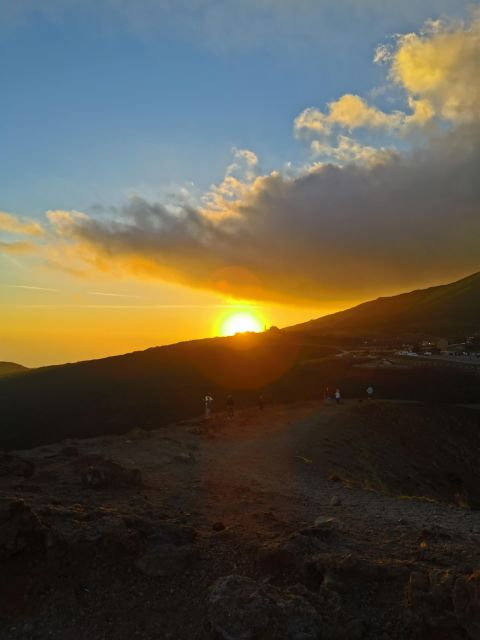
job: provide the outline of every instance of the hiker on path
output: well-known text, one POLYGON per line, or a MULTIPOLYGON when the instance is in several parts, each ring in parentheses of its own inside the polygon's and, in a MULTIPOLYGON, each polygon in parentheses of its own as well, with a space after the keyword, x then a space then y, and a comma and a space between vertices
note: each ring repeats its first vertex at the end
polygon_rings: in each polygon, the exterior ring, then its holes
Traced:
POLYGON ((226 401, 227 413, 228 418, 233 418, 234 414, 234 402, 233 395, 229 394, 226 401))
POLYGON ((341 397, 341 393, 339 388, 337 388, 335 392, 335 400, 337 405, 341 404, 340 403, 341 397))
POLYGON ((324 394, 324 400, 325 404, 330 404, 331 396, 331 389, 328 385, 325 387, 324 394))
POLYGON ((205 418, 210 418, 212 405, 213 403, 213 398, 210 393, 207 393, 204 400, 205 408, 205 418))
POLYGON ((374 390, 372 385, 370 385, 366 390, 367 395, 367 399, 370 400, 373 398, 374 390))

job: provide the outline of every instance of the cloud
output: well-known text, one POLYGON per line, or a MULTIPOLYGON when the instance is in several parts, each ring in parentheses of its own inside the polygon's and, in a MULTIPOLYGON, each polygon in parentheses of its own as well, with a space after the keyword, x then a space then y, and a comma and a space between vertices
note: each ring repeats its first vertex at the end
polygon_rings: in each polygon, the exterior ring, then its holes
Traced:
POLYGON ((236 176, 245 181, 251 181, 258 175, 259 169, 259 161, 257 156, 253 151, 246 149, 241 149, 233 148, 233 153, 235 161, 227 168, 226 175, 229 176, 236 176))
POLYGON ((379 44, 376 49, 373 60, 375 64, 382 64, 390 62, 393 56, 392 51, 392 47, 386 44, 379 44))
POLYGON ((397 110, 388 113, 375 106, 369 105, 365 99, 357 95, 345 94, 335 101, 330 102, 327 106, 327 111, 323 112, 319 109, 312 107, 306 109, 294 120, 294 130, 297 137, 309 139, 328 138, 335 129, 351 132, 356 129, 381 130, 392 134, 405 133, 415 127, 421 127, 430 121, 435 115, 434 109, 429 100, 408 95, 407 102, 410 109, 410 114, 397 110))
POLYGON ((38 237, 44 235, 44 230, 41 224, 34 220, 26 218, 22 218, 18 216, 0 211, 0 231, 14 234, 18 234, 38 237))
POLYGON ((209 191, 202 198, 204 210, 206 216, 220 218, 225 216, 227 212, 231 215, 232 211, 229 211, 229 203, 247 194, 250 188, 250 185, 260 173, 259 163, 257 155, 252 150, 232 148, 234 160, 227 168, 223 180, 219 185, 212 185, 209 191))
POLYGON ((8 254, 24 254, 33 252, 37 248, 34 244, 26 242, 19 242, 21 241, 13 242, 8 242, 0 241, 0 252, 8 254))
POLYGON ((396 152, 393 148, 377 147, 366 145, 362 145, 355 140, 345 135, 338 135, 335 146, 318 140, 313 140, 311 144, 311 149, 314 155, 319 156, 324 156, 334 160, 341 165, 352 163, 363 163, 371 165, 388 161, 396 152))
POLYGON ((480 119, 480 84, 477 79, 480 57, 480 20, 479 16, 467 25, 429 20, 422 32, 397 36, 395 45, 381 45, 375 50, 374 63, 389 65, 389 79, 404 92, 408 111, 396 110, 387 112, 369 103, 360 96, 348 93, 329 103, 325 111, 314 107, 306 108, 294 121, 294 130, 297 137, 309 140, 322 140, 312 145, 313 151, 325 145, 324 141, 335 132, 362 129, 405 135, 417 131, 435 119, 449 122, 474 121, 480 119))
POLYGON ((331 130, 331 124, 327 115, 320 110, 313 107, 307 108, 298 115, 294 121, 294 129, 297 135, 301 136, 303 134, 314 134, 322 136, 325 136, 329 134, 331 130))
POLYGON ((23 285, 7 285, 9 288, 20 289, 37 291, 50 292, 56 292, 60 291, 58 289, 41 287, 37 286, 23 285))
POLYGON ((288 178, 278 173, 256 179, 247 195, 230 205, 236 215, 216 223, 197 210, 189 209, 173 213, 160 204, 152 204, 136 198, 117 213, 117 219, 107 222, 86 218, 71 224, 70 239, 81 246, 86 245, 111 268, 123 269, 141 276, 158 277, 236 296, 290 302, 357 299, 371 293, 450 274, 453 265, 461 272, 478 269, 480 222, 478 214, 480 191, 476 177, 480 168, 478 127, 467 127, 434 142, 429 149, 403 156, 396 154, 383 163, 372 165, 319 165, 297 178, 288 178))
POLYGON ((9 254, 26 254, 35 252, 38 246, 37 242, 26 241, 16 239, 15 236, 28 236, 32 238, 39 238, 45 234, 45 228, 38 222, 29 218, 21 217, 13 214, 0 211, 0 234, 5 236, 4 238, 0 237, 0 253, 9 254))
POLYGON ((76 211, 54 210, 48 210, 46 215, 51 224, 55 227, 57 234, 62 235, 67 232, 73 223, 87 219, 89 219, 87 215, 81 212, 76 211))
POLYGON ((299 135, 305 134, 326 135, 330 134, 333 127, 337 125, 351 131, 355 129, 364 127, 370 129, 398 129, 403 126, 407 117, 404 113, 397 111, 386 113, 376 107, 369 105, 360 95, 346 94, 339 99, 328 104, 328 111, 324 113, 318 109, 311 107, 302 112, 294 121, 295 132, 299 135))
POLYGON ((396 49, 393 54, 391 62, 391 78, 411 96, 418 98, 429 104, 435 114, 442 118, 453 121, 471 121, 480 119, 480 85, 478 78, 480 59, 480 14, 469 25, 457 28, 437 22, 430 24, 429 32, 421 34, 412 33, 399 37, 396 49))
POLYGON ((386 112, 349 93, 322 111, 306 110, 297 121, 313 133, 314 152, 331 157, 331 161, 316 162, 288 172, 275 171, 262 176, 257 156, 248 150, 237 150, 221 184, 212 188, 198 207, 181 201, 175 206, 149 202, 138 197, 98 218, 75 212, 49 212, 49 220, 63 250, 88 268, 164 279, 237 297, 312 304, 329 300, 341 304, 383 292, 460 275, 479 269, 480 219, 480 117, 476 67, 478 22, 455 27, 438 25, 420 34, 397 38, 387 70, 394 82, 403 88, 411 113, 386 112), (400 130, 415 113, 421 127, 434 117, 440 125, 434 128, 425 127, 425 135, 392 148, 360 143, 344 132, 359 128, 400 130))
POLYGON ((101 296, 117 298, 128 298, 143 299, 143 296, 139 296, 130 294, 126 294, 107 292, 88 292, 89 295, 97 296, 101 296))

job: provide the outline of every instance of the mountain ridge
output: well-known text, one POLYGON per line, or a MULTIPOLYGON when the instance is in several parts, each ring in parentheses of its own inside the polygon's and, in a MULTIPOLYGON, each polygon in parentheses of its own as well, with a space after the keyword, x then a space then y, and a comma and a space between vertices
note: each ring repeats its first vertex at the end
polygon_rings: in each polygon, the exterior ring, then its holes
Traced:
POLYGON ((480 327, 480 272, 454 283, 376 300, 313 322, 283 330, 190 341, 95 360, 44 367, 0 377, 0 394, 2 398, 2 427, 0 431, 0 448, 8 449, 27 448, 72 437, 94 437, 104 434, 125 433, 136 426, 148 430, 180 420, 197 417, 203 412, 203 397, 208 393, 215 398, 214 411, 224 408, 226 395, 234 393, 236 407, 257 405, 259 394, 270 404, 322 398, 324 385, 334 384, 340 386, 344 397, 361 398, 369 384, 385 397, 402 399, 465 404, 478 402, 478 384, 475 373, 440 368, 414 370, 408 368, 376 369, 358 367, 360 361, 336 357, 342 332, 357 341, 359 336, 374 334, 409 339, 409 333, 446 336, 448 326, 451 335, 473 331, 480 327), (385 312, 379 320, 379 307, 385 312))
POLYGON ((455 335, 478 331, 480 327, 480 271, 456 281, 423 289, 418 289, 393 296, 382 296, 374 300, 367 301, 348 309, 302 323, 286 327, 286 331, 321 332, 327 334, 387 334, 410 333, 435 335, 439 337, 455 335))
POLYGON ((13 374, 16 373, 25 372, 30 369, 20 364, 12 362, 0 361, 0 376, 13 374))

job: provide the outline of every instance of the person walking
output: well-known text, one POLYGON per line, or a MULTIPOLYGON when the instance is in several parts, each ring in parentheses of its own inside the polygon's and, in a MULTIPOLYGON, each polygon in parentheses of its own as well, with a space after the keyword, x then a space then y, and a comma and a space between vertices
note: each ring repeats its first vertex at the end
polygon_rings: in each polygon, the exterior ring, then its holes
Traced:
POLYGON ((213 403, 213 398, 210 393, 207 393, 204 399, 205 411, 205 417, 206 419, 210 418, 212 405, 213 403))
POLYGON ((371 385, 369 385, 366 390, 367 395, 367 399, 370 400, 373 398, 374 390, 373 386, 371 385))
POLYGON ((331 396, 331 390, 330 386, 327 385, 325 388, 324 393, 324 403, 326 404, 330 404, 331 396))
POLYGON ((337 388, 335 392, 335 400, 337 405, 339 405, 341 400, 341 393, 339 388, 337 388))
POLYGON ((227 413, 228 418, 233 418, 234 416, 234 402, 233 395, 229 394, 226 401, 227 413))

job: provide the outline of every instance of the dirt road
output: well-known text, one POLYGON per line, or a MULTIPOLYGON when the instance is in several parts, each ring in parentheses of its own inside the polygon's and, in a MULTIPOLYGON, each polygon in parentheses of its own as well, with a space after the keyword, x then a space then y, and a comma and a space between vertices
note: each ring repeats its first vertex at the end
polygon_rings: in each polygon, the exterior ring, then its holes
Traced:
POLYGON ((475 588, 480 560, 480 512, 452 505, 452 497, 473 498, 470 487, 480 486, 475 461, 479 448, 478 413, 464 408, 376 403, 334 405, 306 403, 238 411, 232 421, 218 413, 210 420, 191 420, 149 433, 137 428, 125 435, 65 442, 20 453, 36 468, 31 477, 0 476, 0 496, 5 502, 24 499, 21 522, 40 534, 47 551, 23 543, 14 554, 6 541, 3 575, 10 576, 0 587, 0 638, 83 640, 250 638, 266 639, 396 640, 477 638, 480 611, 466 591, 462 601, 455 595, 464 583, 475 588), (126 470, 141 469, 142 486, 118 484, 88 484, 92 469, 108 469, 107 458, 126 470), (284 624, 282 611, 298 604, 303 616, 293 629, 284 624), (212 588, 222 604, 212 608, 212 588), (87 483, 78 473, 87 468, 87 483))

